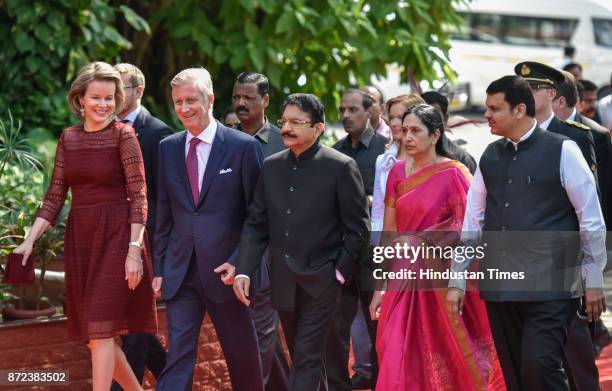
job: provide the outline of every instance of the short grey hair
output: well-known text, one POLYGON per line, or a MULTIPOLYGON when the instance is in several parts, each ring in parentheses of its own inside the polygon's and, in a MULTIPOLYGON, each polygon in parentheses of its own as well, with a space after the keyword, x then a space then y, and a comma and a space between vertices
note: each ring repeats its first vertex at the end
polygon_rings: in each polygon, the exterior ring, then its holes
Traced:
POLYGON ((194 85, 201 93, 203 97, 207 98, 212 95, 214 95, 211 77, 209 72, 204 68, 188 68, 180 72, 171 80, 170 84, 172 88, 176 87, 180 85, 189 83, 194 85))

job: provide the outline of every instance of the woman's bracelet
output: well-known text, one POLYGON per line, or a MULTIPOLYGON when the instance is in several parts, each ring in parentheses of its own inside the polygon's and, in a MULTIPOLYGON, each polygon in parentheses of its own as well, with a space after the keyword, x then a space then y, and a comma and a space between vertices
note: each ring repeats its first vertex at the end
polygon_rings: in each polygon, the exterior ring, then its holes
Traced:
POLYGON ((138 262, 142 264, 143 262, 142 258, 138 258, 128 253, 127 256, 129 258, 133 259, 133 260, 138 262))
POLYGON ((136 247, 137 248, 142 249, 142 244, 140 242, 136 241, 130 241, 128 244, 128 246, 132 247, 136 247))

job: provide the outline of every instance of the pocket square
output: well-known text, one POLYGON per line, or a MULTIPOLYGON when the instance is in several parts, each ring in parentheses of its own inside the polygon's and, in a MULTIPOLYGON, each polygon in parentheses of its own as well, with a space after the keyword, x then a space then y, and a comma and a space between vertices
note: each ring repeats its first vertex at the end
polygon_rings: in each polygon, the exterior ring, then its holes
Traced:
POLYGON ((231 173, 232 171, 232 169, 230 168, 226 168, 228 169, 223 169, 219 171, 220 176, 222 174, 224 174, 231 173))

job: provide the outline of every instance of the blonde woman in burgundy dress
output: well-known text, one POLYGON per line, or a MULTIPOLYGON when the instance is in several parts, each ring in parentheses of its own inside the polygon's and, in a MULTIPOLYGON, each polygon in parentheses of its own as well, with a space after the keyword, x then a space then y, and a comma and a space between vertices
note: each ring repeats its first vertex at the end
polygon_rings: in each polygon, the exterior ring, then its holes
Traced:
POLYGON ((143 238, 147 214, 146 189, 143 162, 137 138, 132 128, 115 120, 115 113, 121 110, 124 100, 124 92, 120 75, 111 65, 101 62, 94 62, 81 69, 69 92, 68 101, 73 112, 83 123, 63 130, 58 143, 52 180, 29 235, 14 252, 24 254, 24 262, 31 253, 34 243, 55 221, 64 204, 68 190, 72 191, 72 204, 66 227, 64 255, 66 278, 66 298, 69 336, 86 342, 91 351, 92 359, 93 390, 108 391, 114 378, 125 390, 142 390, 114 337, 134 333, 156 333, 157 325, 154 297, 151 285, 151 268, 143 238))

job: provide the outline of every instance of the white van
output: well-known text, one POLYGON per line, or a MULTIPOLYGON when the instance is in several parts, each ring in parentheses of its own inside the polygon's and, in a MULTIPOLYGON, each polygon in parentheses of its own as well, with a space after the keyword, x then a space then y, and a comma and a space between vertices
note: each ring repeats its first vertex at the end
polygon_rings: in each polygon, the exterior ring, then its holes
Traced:
POLYGON ((459 6, 457 10, 467 21, 461 29, 453 31, 450 54, 451 66, 458 74, 458 80, 449 88, 452 93, 451 109, 484 105, 486 88, 490 82, 504 75, 513 74, 514 64, 523 61, 537 61, 556 67, 563 56, 563 47, 570 45, 576 48, 574 60, 583 66, 583 77, 601 86, 609 83, 612 70, 612 0, 475 0, 470 3, 459 6))

